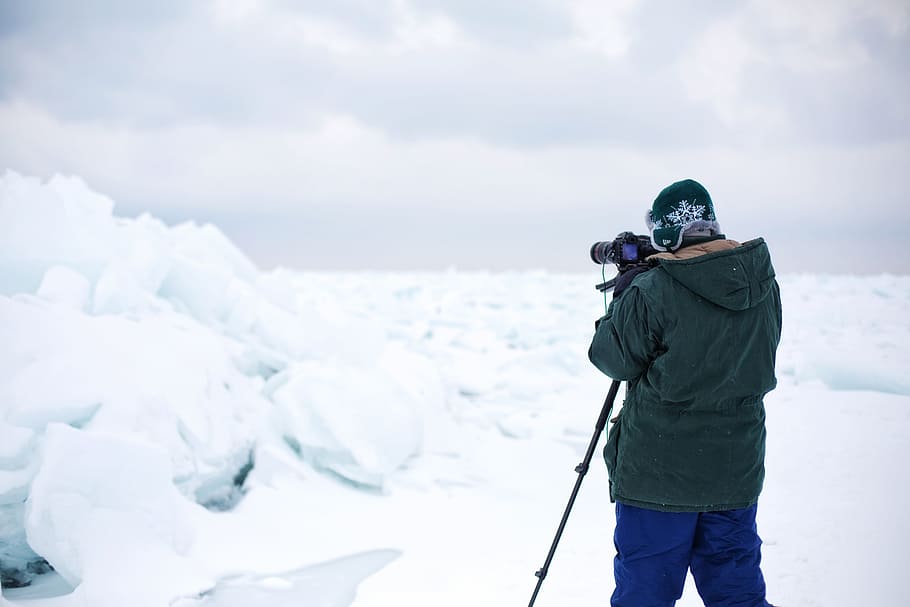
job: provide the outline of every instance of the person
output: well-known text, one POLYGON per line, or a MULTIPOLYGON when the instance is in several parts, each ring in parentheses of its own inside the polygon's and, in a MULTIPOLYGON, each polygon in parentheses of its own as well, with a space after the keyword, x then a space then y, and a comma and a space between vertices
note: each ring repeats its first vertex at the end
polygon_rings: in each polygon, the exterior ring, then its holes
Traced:
POLYGON ((726 238, 721 232, 710 195, 700 183, 684 179, 661 190, 647 216, 652 243, 659 252, 648 258, 652 269, 620 279, 606 315, 598 321, 588 357, 599 370, 614 379, 628 382, 625 400, 610 429, 604 454, 609 476, 610 496, 616 511, 613 607, 670 607, 681 597, 689 569, 706 607, 768 607, 756 521, 757 502, 763 485, 766 429, 763 397, 776 386, 775 359, 782 321, 779 290, 767 245, 761 238, 741 243, 726 238))

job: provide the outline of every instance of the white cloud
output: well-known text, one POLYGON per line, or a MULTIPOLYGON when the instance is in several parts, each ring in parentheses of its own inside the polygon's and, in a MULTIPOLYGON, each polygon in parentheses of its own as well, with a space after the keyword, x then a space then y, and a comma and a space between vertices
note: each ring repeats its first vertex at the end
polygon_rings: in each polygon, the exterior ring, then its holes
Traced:
POLYGON ((437 47, 449 47, 464 43, 461 30, 456 22, 446 15, 433 15, 423 16, 416 12, 403 0, 394 3, 398 17, 394 32, 394 44, 390 50, 394 53, 399 53, 437 47))
POLYGON ((264 3, 262 0, 212 0, 210 7, 216 23, 224 25, 240 24, 252 18, 261 13, 264 3))
MULTIPOLYGON (((899 95, 889 100, 882 91, 906 69, 908 60, 874 61, 881 50, 858 32, 851 14, 865 15, 876 29, 900 20, 881 9, 799 7, 773 0, 714 13, 690 8, 682 15, 634 2, 508 3, 487 14, 478 2, 457 3, 440 0, 390 0, 386 2, 288 3, 220 0, 207 11, 165 12, 148 22, 140 11, 131 22, 126 13, 112 25, 81 18, 67 34, 35 26, 4 38, 0 82, 8 96, 41 107, 66 120, 173 126, 181 122, 303 128, 316 124, 324 114, 352 114, 368 125, 398 137, 468 136, 515 146, 597 141, 628 145, 702 145, 766 137, 837 137, 830 125, 861 110, 874 122, 898 121, 899 128, 860 125, 851 136, 879 137, 908 129, 899 95), (812 96, 843 99, 806 121, 801 86, 812 96), (566 30, 547 27, 565 18, 566 30), (852 80, 863 84, 851 90, 843 85, 852 80), (683 15, 686 19, 677 32, 672 26, 683 15)), ((906 36, 896 35, 885 50, 897 58, 907 47, 906 36)), ((34 19, 51 19, 50 8, 34 19)))
POLYGON ((632 29, 629 17, 633 11, 640 4, 639 0, 619 0, 608 2, 597 0, 573 0, 567 4, 576 32, 575 43, 581 48, 595 51, 611 59, 616 59, 626 54, 631 43, 632 29))
POLYGON ((709 104, 728 127, 747 140, 759 141, 769 137, 799 143, 875 141, 893 140, 910 136, 910 121, 907 113, 908 81, 898 76, 910 63, 906 26, 910 10, 910 5, 887 2, 870 4, 854 0, 792 3, 781 0, 753 0, 743 8, 711 23, 681 59, 680 70, 690 98, 709 104))
MULTIPOLYGON (((768 217, 811 217, 836 208, 842 234, 877 229, 875 214, 907 219, 900 180, 910 153, 909 13, 906 2, 706 2, 662 7, 630 0, 620 2, 509 0, 494 4, 480 0, 301 0, 217 0, 209 4, 124 5, 102 16, 101 3, 0 5, 0 165, 31 174, 76 173, 129 209, 147 208, 166 216, 333 214, 347 223, 408 222, 413 218, 453 217, 437 231, 472 222, 503 233, 495 239, 515 248, 521 240, 604 238, 621 229, 641 229, 642 210, 662 186, 692 176, 717 192, 722 225, 752 229, 768 217), (849 211, 861 196, 875 212, 855 219, 849 211), (546 235, 546 223, 567 233, 546 235), (524 234, 512 234, 519 217, 524 234)), ((383 230, 402 233, 400 225, 382 225, 383 230)))
MULTIPOLYGON (((767 64, 769 60, 748 36, 748 24, 739 16, 712 23, 681 58, 680 67, 683 82, 690 98, 711 105, 726 125, 735 126, 745 123, 749 126, 770 126, 779 130, 787 124, 784 110, 762 99, 751 99, 743 94, 743 80, 749 77, 748 71, 753 65, 761 63, 767 64)), ((763 131, 759 129, 756 134, 761 135, 763 131)))
POLYGON ((866 0, 811 0, 800 2, 790 2, 786 0, 751 0, 748 11, 752 16, 765 19, 774 30, 797 32, 800 37, 810 45, 823 46, 836 57, 845 51, 853 52, 838 43, 843 41, 843 35, 863 19, 870 19, 894 36, 906 33, 910 24, 910 5, 902 0, 877 0, 873 2, 866 0))

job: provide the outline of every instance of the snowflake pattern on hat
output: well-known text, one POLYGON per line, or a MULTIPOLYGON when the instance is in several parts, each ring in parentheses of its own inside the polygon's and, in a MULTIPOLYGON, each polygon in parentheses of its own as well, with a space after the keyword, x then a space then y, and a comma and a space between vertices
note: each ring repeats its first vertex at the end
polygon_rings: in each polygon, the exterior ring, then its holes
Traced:
POLYGON ((688 200, 680 200, 671 212, 667 213, 665 218, 658 218, 654 223, 655 227, 661 228, 675 226, 683 226, 692 222, 704 219, 713 220, 714 217, 712 213, 705 214, 706 207, 703 205, 695 204, 697 200, 690 204, 688 200))

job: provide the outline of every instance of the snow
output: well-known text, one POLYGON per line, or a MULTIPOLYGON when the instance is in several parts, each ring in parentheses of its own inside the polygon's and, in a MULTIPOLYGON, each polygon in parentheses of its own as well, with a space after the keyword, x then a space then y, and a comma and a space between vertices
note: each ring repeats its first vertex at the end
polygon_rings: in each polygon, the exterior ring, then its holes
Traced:
MULTIPOLYGON (((0 605, 18 607, 300 605, 331 607, 506 605, 527 602, 556 529, 609 384, 586 360, 587 346, 604 301, 593 289, 600 271, 563 276, 541 272, 337 273, 260 271, 214 226, 188 223, 170 227, 147 215, 130 220, 113 215, 114 203, 76 178, 56 177, 45 183, 9 172, 0 179, 0 531, 0 605)), ((768 396, 767 480, 758 515, 770 601, 791 606, 896 605, 904 600, 900 583, 908 538, 910 393, 906 361, 910 352, 910 277, 781 276, 785 331, 778 359, 779 388, 768 396)), ((595 457, 536 605, 603 604, 612 590, 612 513, 603 466, 595 457)), ((691 582, 679 606, 701 605, 691 582)))

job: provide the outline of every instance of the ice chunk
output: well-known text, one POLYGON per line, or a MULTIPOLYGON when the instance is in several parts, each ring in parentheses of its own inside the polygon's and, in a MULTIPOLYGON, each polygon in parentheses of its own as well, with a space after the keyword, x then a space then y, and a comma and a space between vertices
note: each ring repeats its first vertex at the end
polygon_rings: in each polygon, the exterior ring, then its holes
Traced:
POLYGON ((0 298, 0 330, 7 338, 6 348, 0 351, 0 367, 9 372, 9 379, 0 383, 0 413, 13 423, 41 432, 48 423, 60 422, 112 433, 124 432, 141 436, 167 449, 174 465, 174 479, 189 497, 204 485, 200 500, 214 503, 216 494, 228 495, 235 490, 234 477, 247 462, 256 432, 267 424, 271 404, 258 393, 258 385, 233 366, 241 347, 193 321, 172 313, 140 317, 134 320, 117 316, 89 316, 68 310, 39 305, 32 301, 0 298))
POLYGON ((185 222, 171 229, 176 253, 180 256, 195 260, 203 266, 211 268, 222 268, 224 273, 236 276, 245 282, 250 282, 255 280, 258 274, 258 270, 251 260, 226 237, 222 231, 212 224, 205 224, 199 225, 193 222, 185 222))
POLYGON ((223 511, 229 510, 236 506, 245 493, 245 483, 248 476, 255 466, 254 452, 251 448, 248 452, 239 451, 232 455, 225 465, 220 466, 212 473, 201 477, 196 483, 194 494, 195 501, 210 510, 223 511))
POLYGON ((0 506, 24 502, 28 494, 28 489, 37 469, 34 460, 30 465, 24 468, 13 470, 4 470, 0 469, 0 506))
POLYGON ((248 316, 250 310, 255 308, 255 302, 261 298, 251 285, 259 274, 254 264, 226 238, 218 228, 209 224, 199 226, 192 222, 187 222, 170 229, 171 249, 170 269, 161 285, 160 294, 204 323, 227 323, 232 315, 248 316))
POLYGON ((129 267, 124 264, 112 263, 105 268, 97 282, 94 293, 92 312, 96 314, 115 314, 129 312, 143 312, 155 310, 161 305, 154 295, 142 288, 129 267))
POLYGON ((164 303, 156 297, 172 265, 171 246, 167 227, 146 215, 134 221, 123 221, 117 225, 124 238, 125 246, 105 267, 96 284, 93 302, 93 312, 97 314, 147 311, 159 309, 164 303))
POLYGON ((303 458, 314 465, 334 472, 354 482, 374 486, 381 486, 385 477, 419 451, 423 438, 421 421, 411 397, 394 381, 377 369, 310 361, 294 365, 286 371, 286 382, 275 390, 272 398, 278 405, 279 422, 284 432, 298 444, 303 458))
POLYGON ((0 469, 11 469, 24 467, 28 462, 31 447, 35 438, 35 432, 27 428, 14 426, 0 420, 0 469))
POLYGON ((44 559, 35 553, 28 544, 25 531, 24 522, 24 500, 19 502, 0 505, 0 583, 4 588, 24 586, 30 583, 38 574, 48 571, 49 567, 44 559))
POLYGON ((51 378, 69 376, 62 367, 54 366, 66 364, 64 360, 57 359, 42 365, 31 365, 6 386, 0 386, 0 395, 14 397, 7 418, 14 423, 40 431, 51 422, 60 422, 80 427, 86 424, 102 406, 100 402, 90 396, 91 386, 83 384, 75 387, 71 394, 64 394, 51 382, 51 378), (34 393, 31 397, 23 396, 31 385, 34 393), (59 369, 62 373, 54 374, 54 369, 59 369))
POLYGON ((35 571, 35 577, 31 579, 28 586, 20 587, 3 587, 3 596, 8 598, 10 602, 4 602, 0 597, 0 607, 17 607, 21 605, 46 605, 46 603, 20 603, 19 601, 50 599, 71 594, 75 589, 61 577, 50 569, 46 562, 42 560, 43 566, 37 564, 32 566, 35 571))
POLYGON ((35 456, 36 434, 31 430, 10 425, 0 420, 0 584, 7 586, 19 586, 28 584, 35 575, 43 570, 43 560, 27 544, 24 528, 24 503, 27 496, 30 484, 37 470, 38 460, 35 456))
POLYGON ((231 334, 255 343, 261 343, 268 349, 277 353, 286 358, 316 357, 320 343, 319 337, 326 331, 310 331, 310 325, 320 325, 320 317, 308 320, 295 315, 273 304, 254 294, 249 286, 235 283, 233 287, 236 296, 232 297, 233 306, 226 320, 227 327, 231 334))
POLYGON ((193 589, 205 578, 194 564, 183 557, 193 542, 189 505, 172 485, 170 463, 167 453, 156 446, 125 438, 100 436, 56 424, 48 428, 41 467, 33 483, 26 509, 25 525, 29 544, 46 559, 70 585, 75 586, 86 604, 157 605, 167 604, 168 592, 150 581, 159 577, 168 579, 167 588, 193 589))
POLYGON ((360 582, 400 556, 400 552, 393 550, 376 550, 341 558, 296 570, 278 574, 233 576, 220 580, 216 586, 195 598, 188 598, 172 603, 173 607, 298 607, 304 605, 324 607, 348 607, 356 598, 356 589, 360 582))
POLYGON ((51 266, 45 273, 36 295, 50 302, 66 305, 76 310, 82 311, 86 309, 91 293, 91 284, 83 274, 66 266, 51 266))
POLYGON ((119 239, 112 213, 113 203, 110 199, 90 190, 82 180, 76 177, 55 176, 45 185, 35 178, 25 177, 8 170, 0 180, 0 294, 34 293, 39 286, 48 268, 57 265, 66 265, 84 274, 92 282, 119 246, 119 239))
POLYGON ((86 377, 80 365, 92 365, 97 360, 79 347, 87 345, 82 340, 87 337, 79 323, 71 321, 86 317, 68 309, 53 309, 47 306, 0 297, 0 332, 5 338, 4 348, 0 350, 0 366, 8 375, 5 381, 0 382, 0 411, 9 422, 15 425, 40 431, 51 421, 80 424, 91 418, 100 405, 101 390, 86 377))
POLYGON ((800 380, 819 379, 831 389, 849 391, 864 390, 903 395, 910 395, 910 377, 907 373, 906 359, 889 360, 879 352, 873 353, 872 360, 858 358, 851 352, 833 352, 819 349, 802 366, 796 376, 800 380))
POLYGON ((56 176, 46 183, 8 171, 0 180, 0 294, 33 293, 40 288, 44 297, 55 301, 64 300, 82 310, 87 300, 84 283, 74 284, 72 275, 63 276, 57 271, 47 274, 49 268, 63 265, 80 274, 94 287, 93 311, 98 314, 142 311, 159 308, 164 302, 154 300, 162 287, 166 297, 204 321, 223 321, 231 310, 244 286, 255 282, 259 270, 216 227, 188 222, 171 229, 147 215, 134 219, 115 219, 112 214, 114 204, 110 199, 90 190, 81 179, 56 176))
POLYGON ((160 292, 161 296, 172 301, 188 313, 205 323, 225 320, 234 302, 229 296, 234 278, 226 268, 216 265, 208 265, 194 258, 178 255, 174 258, 172 268, 163 283, 160 292))

